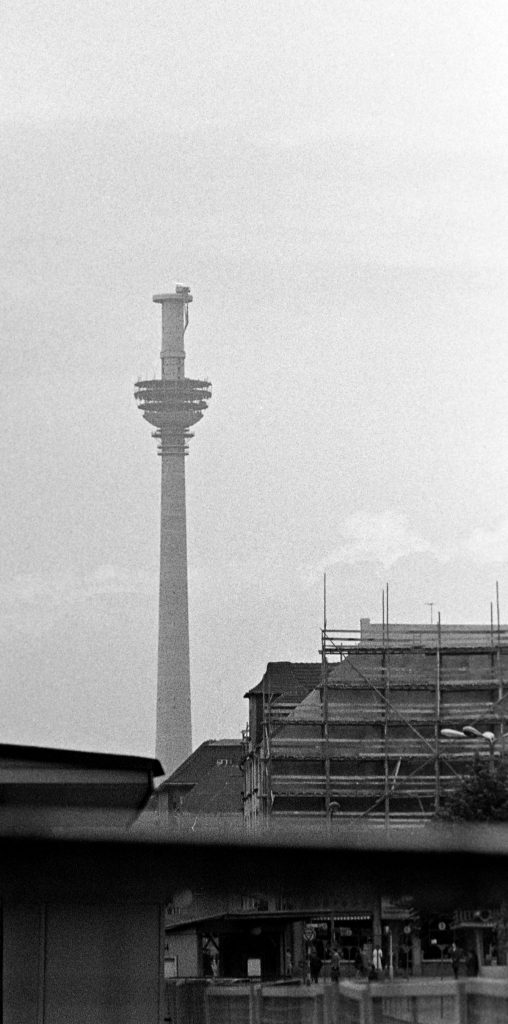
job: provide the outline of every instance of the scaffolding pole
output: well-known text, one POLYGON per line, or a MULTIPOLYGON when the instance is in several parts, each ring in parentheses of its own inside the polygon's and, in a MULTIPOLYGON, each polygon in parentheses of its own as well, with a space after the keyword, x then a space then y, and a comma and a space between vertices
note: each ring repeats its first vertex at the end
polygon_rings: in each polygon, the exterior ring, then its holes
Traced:
POLYGON ((272 728, 271 721, 271 681, 269 681, 269 686, 268 697, 266 694, 265 682, 263 680, 263 780, 262 784, 263 790, 263 815, 264 823, 267 824, 271 813, 271 732, 272 728))
MULTIPOLYGON (((498 681, 498 699, 501 703, 504 698, 504 687, 501 652, 501 637, 500 614, 499 582, 496 580, 496 601, 497 623, 497 659, 498 681)), ((504 756, 504 724, 502 715, 499 725, 499 736, 501 747, 501 755, 504 756)))
POLYGON ((328 819, 330 816, 331 788, 330 771, 329 728, 328 699, 328 668, 323 635, 322 652, 321 683, 322 730, 323 747, 325 774, 325 814, 328 819))
POLYGON ((384 750, 384 807, 385 827, 389 828, 390 818, 390 789, 389 766, 388 748, 389 726, 390 676, 389 651, 389 586, 386 582, 386 630, 385 634, 386 646, 383 651, 382 660, 382 674, 384 674, 384 691, 385 703, 383 728, 384 750))
POLYGON ((321 672, 321 698, 322 720, 322 731, 325 777, 325 815, 328 820, 330 817, 330 804, 331 800, 330 787, 330 764, 329 741, 328 688, 328 668, 326 654, 326 646, 325 642, 327 627, 327 603, 326 580, 326 574, 325 572, 323 583, 323 618, 321 672))
POLYGON ((435 794, 434 805, 436 813, 439 810, 441 797, 440 745, 441 709, 441 614, 439 610, 437 620, 436 672, 435 711, 435 743, 436 747, 435 762, 435 794))

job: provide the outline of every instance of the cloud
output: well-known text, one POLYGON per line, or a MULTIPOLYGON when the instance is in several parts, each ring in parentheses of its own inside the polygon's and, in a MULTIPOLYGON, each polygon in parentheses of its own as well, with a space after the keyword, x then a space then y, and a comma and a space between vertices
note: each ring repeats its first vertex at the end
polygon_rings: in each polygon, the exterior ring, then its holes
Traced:
POLYGON ((318 568, 320 572, 335 563, 354 564, 361 562, 376 562, 387 568, 400 558, 412 554, 425 552, 439 555, 432 543, 421 536, 410 526, 406 515, 389 509, 379 513, 356 513, 346 520, 341 531, 341 544, 331 552, 318 568))
POLYGON ((408 516, 390 508, 378 513, 359 512, 347 518, 341 528, 339 545, 328 553, 317 565, 306 565, 302 571, 304 576, 313 581, 326 570, 337 564, 354 565, 361 563, 374 563, 387 570, 400 559, 417 554, 428 554, 443 564, 460 560, 471 564, 508 563, 508 519, 502 519, 493 527, 476 526, 465 536, 452 545, 439 544, 421 535, 410 524, 408 516))
POLYGON ((356 513, 345 520, 339 535, 340 544, 318 562, 301 566, 299 575, 306 591, 315 587, 327 572, 332 594, 339 577, 344 591, 344 600, 353 617, 364 614, 367 607, 371 607, 374 592, 383 579, 390 579, 398 593, 397 615, 402 619, 419 621, 429 594, 435 597, 438 607, 454 621, 476 621, 482 614, 480 607, 493 594, 493 579, 498 578, 505 590, 508 578, 508 519, 503 519, 493 526, 477 526, 453 543, 438 542, 422 535, 412 526, 407 516, 392 509, 387 509, 379 513, 356 513))

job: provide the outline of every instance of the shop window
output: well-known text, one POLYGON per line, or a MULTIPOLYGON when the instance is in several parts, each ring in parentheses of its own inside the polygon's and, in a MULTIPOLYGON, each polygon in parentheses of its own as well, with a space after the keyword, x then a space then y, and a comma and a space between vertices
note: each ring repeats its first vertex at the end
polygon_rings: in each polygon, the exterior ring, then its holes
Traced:
POLYGON ((421 935, 422 955, 424 960, 431 960, 438 961, 447 957, 448 950, 451 944, 454 940, 454 933, 452 929, 452 919, 451 915, 438 915, 422 916, 421 923, 421 935))
POLYGON ((348 962, 355 963, 358 959, 359 954, 367 945, 372 943, 372 919, 368 917, 351 916, 334 920, 334 941, 339 950, 341 959, 348 962))

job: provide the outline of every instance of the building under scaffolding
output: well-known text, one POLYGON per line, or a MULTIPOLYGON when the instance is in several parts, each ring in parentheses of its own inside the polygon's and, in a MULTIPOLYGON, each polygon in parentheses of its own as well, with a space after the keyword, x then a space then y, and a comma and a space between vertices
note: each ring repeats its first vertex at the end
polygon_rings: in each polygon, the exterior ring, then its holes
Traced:
POLYGON ((508 670, 508 626, 491 626, 427 625, 374 624, 362 618, 359 630, 322 629, 321 664, 270 663, 260 684, 249 692, 249 726, 244 737, 245 778, 244 811, 247 823, 253 825, 276 816, 312 816, 327 819, 364 819, 386 825, 422 823, 438 811, 445 796, 470 767, 476 753, 482 758, 502 756, 507 705, 504 680, 508 670), (495 735, 490 743, 479 737, 443 737, 442 729, 462 730, 465 725, 495 735))

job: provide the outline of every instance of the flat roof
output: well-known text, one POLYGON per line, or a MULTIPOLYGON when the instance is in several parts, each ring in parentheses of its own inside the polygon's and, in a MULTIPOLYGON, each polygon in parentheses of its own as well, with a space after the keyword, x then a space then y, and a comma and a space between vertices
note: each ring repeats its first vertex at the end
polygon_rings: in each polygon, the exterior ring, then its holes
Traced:
POLYGON ((2 761, 12 760, 25 761, 37 761, 45 764, 50 763, 79 765, 85 768, 106 769, 115 769, 150 772, 155 777, 163 775, 164 771, 158 759, 134 755, 74 750, 63 748, 57 748, 10 744, 0 744, 0 771, 2 761))
POLYGON ((182 931, 208 925, 247 922, 260 922, 276 924, 280 922, 309 921, 315 922, 329 920, 332 914, 336 920, 371 920, 372 914, 358 912, 354 913, 342 912, 330 906, 329 908, 300 908, 296 910, 258 911, 230 911, 213 915, 201 916, 166 925, 165 930, 173 932, 182 931))

